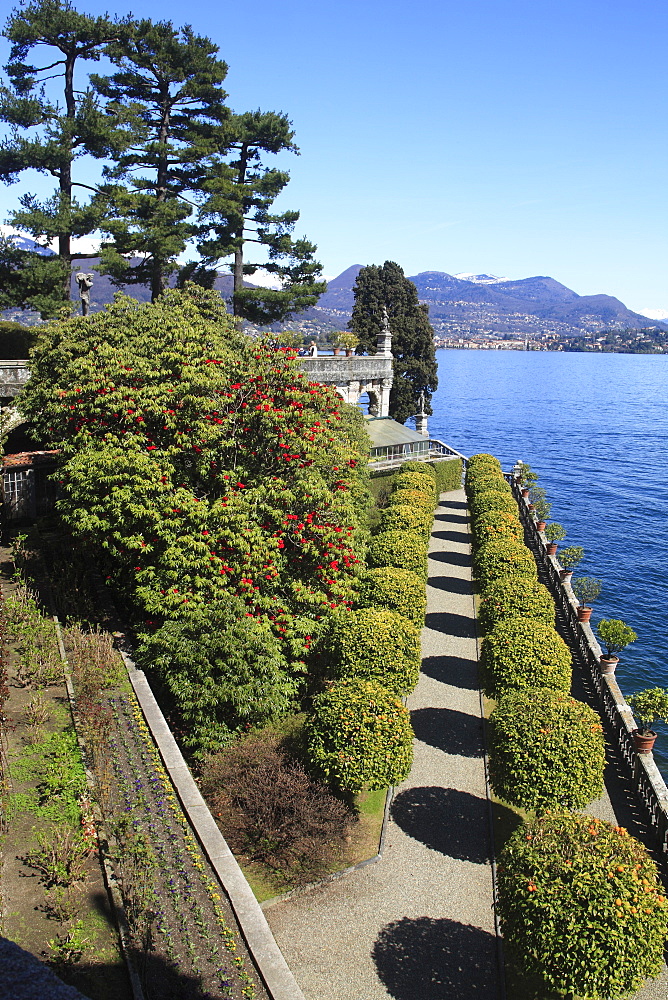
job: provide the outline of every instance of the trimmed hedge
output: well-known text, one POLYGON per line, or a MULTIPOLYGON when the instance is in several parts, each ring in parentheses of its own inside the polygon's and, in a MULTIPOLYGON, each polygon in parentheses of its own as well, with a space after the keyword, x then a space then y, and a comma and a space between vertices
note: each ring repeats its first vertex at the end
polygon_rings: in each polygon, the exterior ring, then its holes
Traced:
POLYGON ((506 945, 526 973, 541 980, 542 994, 555 990, 560 994, 576 995, 594 1000, 614 1000, 635 993, 647 978, 658 975, 662 967, 663 947, 668 931, 668 903, 648 851, 624 830, 595 818, 559 812, 523 825, 513 834, 500 856, 498 869, 501 925, 506 945))
POLYGON ((357 603, 358 607, 383 607, 396 612, 411 621, 420 628, 424 625, 426 610, 426 595, 424 579, 409 570, 392 567, 368 569, 360 581, 357 603))
POLYGON ((572 666, 570 649, 552 626, 537 620, 516 617, 500 620, 483 640, 481 661, 484 675, 485 690, 492 696, 501 695, 511 689, 548 688, 566 693, 570 690, 572 666))
POLYGON ((505 693, 490 719, 490 782, 495 792, 512 805, 540 813, 556 808, 581 809, 602 794, 605 755, 602 725, 599 716, 592 708, 564 693, 546 688, 531 688, 505 693))
POLYGON ((489 541, 497 539, 513 539, 522 542, 524 537, 524 531, 518 516, 507 511, 489 511, 476 518, 475 525, 475 540, 477 545, 482 545, 489 541))
POLYGON ((473 563, 475 576, 483 589, 495 580, 501 577, 511 575, 518 577, 526 577, 537 580, 537 570, 534 558, 530 551, 524 544, 517 541, 502 539, 487 542, 475 550, 473 563))
POLYGON ((433 465, 427 462, 416 460, 410 460, 402 464, 400 468, 400 473, 411 472, 417 472, 428 476, 433 479, 434 483, 436 480, 436 474, 433 465))
MULTIPOLYGON (((398 488, 393 491, 389 498, 388 505, 409 505, 430 513, 433 519, 434 510, 436 501, 433 496, 422 490, 410 488, 398 488)), ((426 477, 421 477, 427 482, 426 477)))
POLYGON ((462 459, 449 459, 434 462, 433 466, 436 476, 437 489, 439 494, 459 489, 461 488, 462 480, 462 459))
POLYGON ((372 567, 390 566, 411 571, 426 580, 427 572, 427 542, 416 533, 396 529, 381 532, 370 539, 368 550, 368 565, 372 567))
POLYGON ((414 623, 395 611, 381 608, 361 608, 363 609, 341 611, 332 618, 327 640, 327 652, 334 674, 339 678, 359 678, 376 681, 397 694, 409 694, 415 687, 418 680, 421 660, 420 641, 420 631, 414 623))
POLYGON ((552 627, 555 623, 555 609, 554 602, 548 590, 544 585, 526 577, 517 577, 508 575, 500 577, 488 585, 482 593, 478 609, 478 619, 484 631, 489 631, 498 623, 503 620, 516 617, 534 619, 552 627))
POLYGON ((516 515, 518 510, 516 502, 512 496, 501 491, 493 490, 489 490, 473 496, 470 496, 468 501, 470 510, 474 521, 483 514, 492 511, 502 511, 516 515))
POLYGON ((467 488, 469 495, 472 497, 491 490, 509 495, 512 495, 512 490, 510 485, 502 475, 495 476, 495 475, 488 474, 483 476, 476 476, 468 483, 467 488))
POLYGON ((305 732, 308 758, 318 774, 339 789, 355 793, 363 788, 380 789, 400 783, 410 773, 413 751, 413 736, 409 712, 398 698, 377 682, 356 679, 338 681, 314 700, 314 714, 306 721, 305 732))
POLYGON ((397 504, 389 506, 382 511, 380 522, 379 531, 395 530, 414 531, 420 534, 426 539, 430 538, 433 521, 433 512, 429 510, 424 510, 410 505, 397 504))
POLYGON ((419 492, 430 499, 432 510, 435 507, 437 499, 437 493, 435 480, 421 473, 415 472, 408 472, 398 474, 395 479, 393 487, 393 496, 407 492, 419 492))
POLYGON ((486 466, 496 469, 501 470, 501 465, 498 459, 494 456, 488 453, 478 453, 468 458, 467 471, 473 471, 486 466))

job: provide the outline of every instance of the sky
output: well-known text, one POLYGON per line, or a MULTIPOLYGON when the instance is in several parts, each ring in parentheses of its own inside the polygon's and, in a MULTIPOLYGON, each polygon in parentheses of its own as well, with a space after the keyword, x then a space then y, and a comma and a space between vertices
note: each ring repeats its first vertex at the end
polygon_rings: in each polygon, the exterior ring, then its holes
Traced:
MULTIPOLYGON (((301 155, 279 158, 292 177, 275 208, 300 210, 296 233, 315 241, 325 274, 333 277, 351 265, 397 261, 409 276, 424 271, 488 273, 512 279, 547 274, 580 293, 617 295, 631 310, 668 310, 666 255, 668 239, 668 143, 666 125, 668 78, 663 59, 668 39, 668 7, 663 0, 559 0, 467 0, 355 1, 256 0, 242 5, 205 1, 186 7, 171 0, 118 0, 114 13, 192 23, 193 29, 214 39, 229 67, 226 85, 232 110, 281 110, 292 118, 301 155)), ((34 175, 26 175, 17 186, 0 186, 0 222, 5 221, 20 192, 40 189, 34 175)), ((96 0, 74 0, 79 10, 96 15, 109 8, 96 0)), ((4 64, 9 47, 3 39, 0 52, 4 64)))

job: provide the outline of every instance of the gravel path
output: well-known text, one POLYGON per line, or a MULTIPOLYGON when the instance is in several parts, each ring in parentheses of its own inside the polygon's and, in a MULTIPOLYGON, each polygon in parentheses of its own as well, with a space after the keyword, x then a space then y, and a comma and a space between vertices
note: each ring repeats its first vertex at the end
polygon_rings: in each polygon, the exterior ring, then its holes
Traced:
POLYGON ((408 701, 416 736, 414 765, 410 777, 396 791, 382 860, 337 881, 264 908, 277 941, 307 1000, 373 1000, 390 996, 398 1000, 441 1000, 460 995, 498 1000, 499 990, 493 915, 488 808, 486 799, 468 527, 464 491, 444 493, 436 515, 430 548, 427 617, 422 636, 423 668, 418 687, 408 701))

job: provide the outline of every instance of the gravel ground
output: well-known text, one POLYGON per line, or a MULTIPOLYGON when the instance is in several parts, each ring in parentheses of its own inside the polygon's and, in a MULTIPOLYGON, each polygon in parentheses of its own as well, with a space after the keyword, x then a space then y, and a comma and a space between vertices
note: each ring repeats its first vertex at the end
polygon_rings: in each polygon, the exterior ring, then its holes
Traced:
POLYGON ((390 996, 400 1000, 440 1000, 461 994, 495 1000, 499 994, 493 914, 489 824, 485 785, 468 528, 463 490, 444 494, 436 515, 430 550, 427 618, 422 637, 423 673, 409 703, 416 736, 412 775, 396 791, 382 860, 340 880, 264 908, 274 935, 307 1000, 374 1000, 390 996))

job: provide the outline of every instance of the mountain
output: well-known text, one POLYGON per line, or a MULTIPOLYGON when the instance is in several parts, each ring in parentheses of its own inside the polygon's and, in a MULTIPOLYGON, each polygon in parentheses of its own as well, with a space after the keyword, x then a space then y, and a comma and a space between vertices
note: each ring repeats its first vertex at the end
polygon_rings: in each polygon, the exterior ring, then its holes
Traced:
MULTIPOLYGON (((626 308, 622 302, 612 296, 600 295, 581 296, 551 277, 539 276, 516 280, 476 274, 455 276, 440 271, 427 271, 410 277, 417 287, 419 299, 429 305, 430 321, 438 337, 459 338, 496 336, 535 337, 555 335, 561 338, 580 338, 611 327, 640 329, 649 326, 647 318, 626 308)), ((344 329, 351 314, 353 303, 353 286, 362 265, 353 265, 329 283, 327 292, 321 297, 317 305, 299 317, 294 325, 305 323, 314 329, 318 320, 324 329, 344 329)))
MULTIPOLYGON (((410 278, 416 285, 420 301, 428 304, 431 323, 438 338, 461 339, 495 337, 528 338, 556 336, 560 339, 581 338, 606 329, 642 329, 653 325, 668 330, 668 322, 658 315, 648 324, 648 317, 631 311, 617 298, 603 294, 581 296, 549 276, 537 276, 514 280, 487 274, 465 273, 454 275, 438 271, 425 271, 410 278)), ((317 335, 320 331, 345 330, 352 312, 354 298, 353 289, 357 276, 363 265, 355 264, 328 282, 328 288, 317 304, 286 323, 273 325, 299 329, 306 335, 317 335)), ((97 311, 110 302, 118 289, 107 276, 93 272, 100 258, 77 261, 78 268, 95 273, 91 296, 91 311, 97 311)), ((232 293, 232 275, 220 272, 214 286, 226 298, 232 293)), ((150 292, 147 287, 134 285, 119 289, 140 301, 150 301, 150 292)), ((37 321, 35 315, 17 310, 5 310, 4 317, 30 323, 37 321)), ((50 252, 13 232, 13 237, 22 248, 50 252)), ((72 278, 72 299, 78 301, 78 288, 72 278)))

